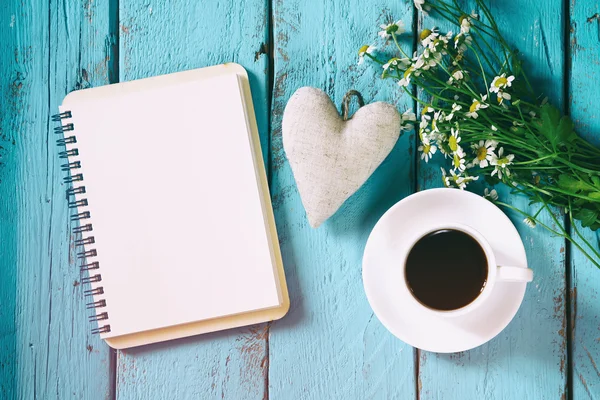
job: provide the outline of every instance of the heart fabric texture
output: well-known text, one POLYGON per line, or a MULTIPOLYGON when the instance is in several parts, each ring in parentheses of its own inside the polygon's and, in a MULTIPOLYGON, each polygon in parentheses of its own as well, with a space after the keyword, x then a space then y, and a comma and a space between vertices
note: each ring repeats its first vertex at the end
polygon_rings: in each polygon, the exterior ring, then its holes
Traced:
POLYGON ((327 94, 317 88, 304 87, 297 90, 289 100, 285 109, 282 124, 282 135, 284 149, 289 162, 310 224, 314 229, 335 213, 344 202, 360 188, 392 150, 400 135, 402 118, 394 106, 383 102, 377 102, 361 107, 349 120, 344 120, 327 94))

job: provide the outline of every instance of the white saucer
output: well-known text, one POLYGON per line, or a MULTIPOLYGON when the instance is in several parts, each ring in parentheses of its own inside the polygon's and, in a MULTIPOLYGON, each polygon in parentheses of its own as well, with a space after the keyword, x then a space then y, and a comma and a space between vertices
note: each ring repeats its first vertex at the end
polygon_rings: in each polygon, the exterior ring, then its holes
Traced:
POLYGON ((398 290, 398 284, 403 286, 401 264, 410 248, 405 244, 415 242, 415 232, 437 227, 445 223, 458 223, 470 226, 480 232, 490 244, 499 265, 527 267, 526 253, 518 232, 507 216, 491 202, 470 192, 442 188, 422 191, 405 198, 387 211, 376 224, 368 239, 363 258, 363 283, 368 300, 374 312, 385 327, 401 340, 415 347, 432 352, 445 353, 464 351, 479 346, 492 339, 504 329, 515 315, 523 299, 526 287, 525 282, 497 282, 485 303, 467 315, 447 317, 421 311, 407 290, 398 290))

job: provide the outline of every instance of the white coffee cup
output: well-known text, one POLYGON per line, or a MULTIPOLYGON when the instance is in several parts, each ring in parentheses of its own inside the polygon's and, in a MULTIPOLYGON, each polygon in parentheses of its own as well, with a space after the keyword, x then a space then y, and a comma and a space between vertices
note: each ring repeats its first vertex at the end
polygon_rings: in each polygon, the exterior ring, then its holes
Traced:
POLYGON ((452 223, 426 230, 415 235, 415 239, 409 246, 410 250, 420 240, 429 234, 442 230, 454 230, 463 232, 475 240, 483 250, 487 261, 487 277, 480 293, 473 301, 463 307, 451 310, 440 310, 429 307, 423 304, 415 298, 406 280, 406 267, 409 251, 402 265, 404 269, 402 274, 406 288, 411 294, 411 298, 415 306, 420 308, 425 312, 433 313, 448 317, 463 315, 469 313, 482 305, 489 297, 497 281, 510 282, 530 282, 533 278, 533 271, 527 268, 512 266, 498 266, 496 260, 494 253, 490 245, 483 235, 473 228, 464 224, 452 223))

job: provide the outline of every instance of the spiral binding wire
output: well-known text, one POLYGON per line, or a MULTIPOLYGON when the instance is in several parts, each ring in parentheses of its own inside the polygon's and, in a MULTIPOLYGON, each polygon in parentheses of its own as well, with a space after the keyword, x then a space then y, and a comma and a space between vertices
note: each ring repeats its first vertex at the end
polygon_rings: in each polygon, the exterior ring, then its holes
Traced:
MULTIPOLYGON (((78 182, 82 182, 84 178, 82 173, 75 172, 82 167, 80 161, 69 161, 61 166, 61 170, 70 174, 63 179, 65 183, 71 186, 65 191, 69 208, 79 211, 70 217, 72 222, 79 221, 79 226, 72 228, 73 234, 82 234, 93 231, 93 224, 82 222, 91 218, 90 211, 80 211, 82 207, 88 206, 87 198, 75 199, 76 195, 82 195, 86 193, 86 188, 82 185, 74 186, 78 182)), ((74 241, 75 247, 83 247, 83 251, 77 252, 77 258, 83 263, 79 267, 82 274, 87 272, 87 276, 81 278, 81 284, 94 284, 102 281, 101 275, 97 273, 100 268, 100 263, 91 259, 97 256, 97 249, 87 249, 85 246, 95 244, 95 236, 88 236, 74 241)), ((86 304, 86 308, 97 310, 94 315, 89 316, 89 322, 99 323, 97 327, 91 330, 91 334, 109 333, 111 328, 108 322, 109 316, 105 310, 100 313, 99 309, 106 307, 106 299, 95 300, 86 304)), ((52 116, 52 121, 61 122, 60 126, 53 129, 56 134, 62 134, 63 138, 56 141, 58 147, 76 144, 77 140, 75 135, 66 136, 65 132, 72 132, 75 128, 73 123, 62 124, 64 119, 73 118, 70 110, 52 116)), ((104 294, 104 286, 96 286, 84 291, 86 297, 100 296, 104 294)), ((66 149, 58 153, 61 159, 66 159, 80 155, 77 148, 66 149)))

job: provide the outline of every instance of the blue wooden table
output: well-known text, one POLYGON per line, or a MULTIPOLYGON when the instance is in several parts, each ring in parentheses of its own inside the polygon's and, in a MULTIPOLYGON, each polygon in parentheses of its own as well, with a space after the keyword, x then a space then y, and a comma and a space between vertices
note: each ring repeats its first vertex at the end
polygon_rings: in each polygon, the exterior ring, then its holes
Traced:
MULTIPOLYGON (((417 162, 415 134, 405 134, 383 165, 331 220, 315 231, 309 227, 281 143, 281 118, 287 100, 299 86, 310 85, 325 89, 338 105, 348 89, 359 89, 366 101, 391 100, 402 110, 414 104, 390 81, 381 81, 375 67, 357 66, 357 48, 375 39, 378 25, 401 18, 414 31, 434 23, 415 14, 412 5, 399 0, 103 0, 2 0, 0 7, 0 303, 0 399, 363 399, 600 399, 600 272, 559 239, 540 229, 532 230, 512 215, 524 241, 535 279, 515 320, 494 340, 471 351, 448 355, 423 352, 406 345, 387 332, 373 314, 363 293, 360 258, 369 232, 381 214, 395 202, 413 192, 440 185, 438 166, 417 162), (91 336, 72 245, 66 202, 50 118, 65 95, 70 91, 226 62, 237 61, 249 70, 292 305, 288 316, 277 322, 117 352, 108 348, 97 336, 91 336)), ((539 88, 576 120, 579 132, 600 146, 600 114, 598 100, 600 76, 600 4, 594 0, 489 0, 505 37, 522 51, 539 88)), ((526 199, 509 197, 505 189, 500 196, 526 208, 526 199)))

